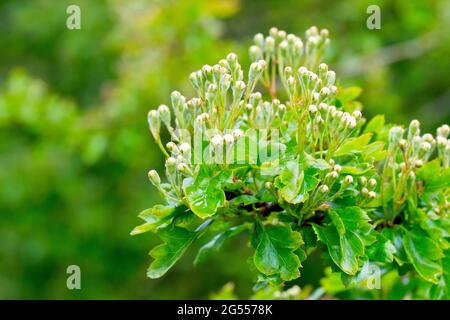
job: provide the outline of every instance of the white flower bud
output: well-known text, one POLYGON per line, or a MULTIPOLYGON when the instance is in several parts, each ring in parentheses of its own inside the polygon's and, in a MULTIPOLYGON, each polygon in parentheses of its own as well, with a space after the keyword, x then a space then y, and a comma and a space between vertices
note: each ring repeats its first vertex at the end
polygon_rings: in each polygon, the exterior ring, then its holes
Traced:
POLYGON ((148 114, 148 122, 150 129, 151 132, 153 136, 156 140, 159 139, 160 125, 160 120, 159 115, 157 110, 150 110, 148 114))
POLYGON ((447 139, 441 136, 437 136, 436 140, 438 147, 442 147, 441 148, 446 146, 447 144, 447 139))
POLYGON ((450 127, 446 124, 443 125, 437 129, 437 136, 445 138, 447 138, 450 132, 450 127))
POLYGON ((429 143, 433 143, 434 140, 433 136, 429 133, 425 133, 427 134, 424 134, 422 138, 423 138, 423 140, 429 143))
POLYGON ((267 36, 265 40, 265 49, 268 53, 272 53, 274 51, 275 43, 275 39, 271 36, 267 36))
POLYGON ((308 109, 310 113, 316 113, 317 111, 317 107, 314 105, 310 105, 308 109))
POLYGON ((364 186, 361 190, 361 194, 364 196, 368 196, 369 192, 369 190, 365 187, 364 186))
POLYGON ((178 149, 175 143, 171 141, 167 143, 166 146, 169 151, 178 150, 178 149))
POLYGON ((326 82, 328 86, 334 85, 336 78, 336 73, 333 71, 328 71, 326 76, 327 80, 327 82, 326 82))
POLYGON ((360 110, 355 110, 352 114, 353 117, 357 120, 359 120, 362 116, 362 114, 360 110))
POLYGON ((336 107, 334 105, 330 105, 329 107, 328 105, 328 112, 331 113, 332 117, 333 115, 333 113, 336 112, 336 107))
POLYGON ((399 140, 399 146, 402 151, 405 151, 407 146, 407 142, 406 140, 402 138, 402 139, 399 140))
POLYGON ((148 172, 148 176, 153 185, 158 186, 160 185, 160 178, 156 170, 151 170, 148 172))
POLYGON ((338 172, 334 171, 331 172, 327 174, 329 174, 331 178, 335 179, 339 176, 338 172))
POLYGON ((169 157, 166 161, 166 165, 170 167, 172 167, 176 165, 176 159, 172 157, 169 157))
POLYGON ((426 152, 430 151, 431 149, 431 144, 428 142, 422 142, 420 146, 421 150, 425 151, 426 152))
POLYGON ((415 160, 415 167, 419 168, 423 166, 423 161, 419 159, 420 160, 415 160))
POLYGON ((345 176, 344 180, 344 184, 348 185, 353 183, 353 177, 350 175, 346 175, 348 176, 345 176))
POLYGON ((214 146, 218 146, 222 145, 223 141, 223 137, 220 135, 214 135, 211 140, 211 144, 214 146))
POLYGON ((188 168, 187 164, 183 162, 179 163, 177 166, 177 170, 181 172, 186 172, 188 168))
POLYGON ((243 137, 244 134, 242 130, 238 129, 234 129, 233 131, 233 135, 236 140, 242 137, 243 137))
POLYGON ((368 194, 368 196, 371 200, 372 199, 376 198, 376 193, 374 191, 370 191, 368 194))
POLYGON ((363 176, 362 175, 359 179, 359 183, 363 186, 365 186, 367 183, 367 178, 363 176))
POLYGON ((273 183, 269 181, 265 182, 265 188, 268 189, 272 189, 273 185, 273 183))
POLYGON ((242 91, 244 90, 246 86, 244 82, 240 80, 238 81, 236 81, 235 86, 235 87, 237 90, 242 91))
POLYGON ((320 31, 320 35, 325 38, 328 38, 329 37, 329 33, 328 29, 321 29, 320 31))
POLYGON ((191 150, 191 146, 187 143, 186 142, 182 143, 179 147, 179 149, 183 155, 185 155, 189 154, 191 150))
POLYGON ((377 183, 377 182, 374 178, 370 178, 368 182, 369 186, 373 188, 376 187, 377 183))
POLYGON ((224 140, 225 144, 229 144, 228 145, 233 143, 234 142, 234 138, 233 135, 229 134, 225 134, 223 137, 223 142, 224 140))
POLYGON ((165 124, 168 126, 170 125, 171 117, 170 111, 168 107, 165 105, 160 105, 158 108, 158 112, 160 117, 164 124, 165 124))
POLYGON ((342 170, 342 167, 341 166, 337 164, 338 165, 335 165, 333 169, 338 173, 342 170))
POLYGON ((319 191, 324 194, 329 192, 329 187, 326 185, 322 185, 319 187, 319 191))
POLYGON ((346 122, 346 125, 351 129, 355 128, 356 126, 356 119, 354 117, 350 116, 350 118, 349 116, 346 122))
POLYGON ((257 46, 262 47, 263 47, 264 43, 264 38, 263 34, 259 33, 254 36, 254 41, 257 46))

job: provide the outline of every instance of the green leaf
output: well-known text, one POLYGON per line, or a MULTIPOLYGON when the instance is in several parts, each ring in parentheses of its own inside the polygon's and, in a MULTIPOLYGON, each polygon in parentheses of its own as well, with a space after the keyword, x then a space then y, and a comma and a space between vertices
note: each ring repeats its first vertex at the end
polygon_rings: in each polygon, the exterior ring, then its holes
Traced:
POLYGON ((165 243, 156 247, 151 250, 150 255, 155 259, 151 264, 147 272, 148 276, 153 279, 161 277, 179 260, 186 250, 196 238, 196 232, 191 232, 183 228, 175 227, 169 227, 162 230, 158 233, 160 237, 165 243))
POLYGON ((294 253, 303 243, 300 233, 291 230, 290 226, 278 225, 263 226, 259 221, 255 225, 255 242, 256 248, 254 256, 254 263, 257 269, 266 276, 279 275, 283 281, 288 281, 298 278, 300 275, 299 269, 301 265, 299 257, 294 253))
POLYGON ((385 123, 385 119, 384 115, 378 115, 374 117, 369 121, 364 130, 364 133, 368 133, 371 132, 376 133, 380 132, 383 128, 385 123))
POLYGON ((403 237, 403 245, 408 258, 420 276, 426 280, 435 284, 439 283, 439 278, 442 274, 442 266, 440 260, 444 255, 441 250, 435 242, 426 236, 426 234, 416 229, 412 231, 406 231, 403 237))
POLYGON ((199 217, 203 219, 212 216, 216 213, 218 208, 223 206, 225 202, 225 194, 222 188, 222 184, 226 182, 231 172, 222 170, 217 173, 210 166, 202 166, 194 182, 185 188, 186 199, 191 210, 199 217))
POLYGON ((384 228, 381 233, 384 237, 390 241, 394 246, 395 250, 394 258, 399 265, 401 266, 405 263, 406 263, 408 259, 406 255, 402 241, 402 238, 403 234, 401 229, 397 227, 395 228, 384 228))
POLYGON ((261 201, 256 197, 251 195, 247 195, 243 194, 245 195, 240 195, 230 200, 229 203, 233 205, 242 205, 246 206, 247 205, 256 203, 261 201))
POLYGON ((360 87, 352 86, 354 87, 342 88, 339 90, 338 99, 343 102, 346 102, 351 101, 357 98, 361 94, 362 90, 360 87))
POLYGON ((305 158, 307 166, 310 167, 320 170, 326 170, 331 168, 330 164, 326 161, 323 159, 316 159, 311 156, 307 154, 305 158))
POLYGON ((338 148, 334 154, 334 156, 339 156, 354 153, 363 152, 364 149, 370 141, 372 137, 373 133, 367 133, 358 137, 349 139, 347 140, 338 148))
POLYGON ((439 283, 431 288, 431 298, 436 300, 439 299, 444 299, 449 300, 450 298, 450 250, 445 250, 444 253, 445 257, 442 259, 443 275, 440 280, 439 283))
POLYGON ((214 252, 218 252, 222 246, 226 239, 233 237, 245 230, 249 228, 250 224, 246 223, 241 225, 232 227, 223 232, 220 233, 213 237, 213 239, 201 247, 195 259, 194 264, 200 263, 204 261, 214 252))
POLYGON ((440 164, 440 160, 437 158, 432 161, 427 163, 416 172, 417 180, 421 180, 424 181, 425 189, 427 192, 434 191, 445 188, 450 188, 450 168, 442 169, 441 171, 440 164))
POLYGON ((275 181, 275 185, 280 189, 281 195, 285 201, 289 203, 296 204, 305 202, 309 197, 309 192, 317 185, 318 181, 316 178, 310 175, 306 175, 302 165, 297 160, 293 160, 287 162, 283 171, 280 175, 275 181))
POLYGON ((361 239, 352 231, 346 231, 344 235, 340 236, 335 226, 332 225, 324 227, 317 225, 313 225, 314 230, 318 237, 318 239, 324 243, 328 247, 328 251, 333 261, 341 270, 350 275, 356 274, 358 270, 358 258, 364 254, 364 245, 361 239))
POLYGON ((371 162, 378 161, 382 160, 382 159, 386 158, 387 154, 387 150, 383 150, 384 146, 384 142, 378 141, 377 142, 371 143, 364 147, 362 151, 364 159, 371 162))
POLYGON ((139 217, 147 222, 136 227, 131 231, 130 235, 135 235, 143 233, 149 231, 153 231, 171 224, 174 218, 188 209, 184 205, 176 207, 160 205, 156 205, 153 207, 145 210, 140 213, 139 217))
POLYGON ((392 242, 381 234, 377 232, 372 232, 375 234, 377 241, 370 246, 366 248, 366 253, 371 262, 372 261, 386 263, 392 263, 395 255, 396 249, 392 242))
POLYGON ((160 230, 158 233, 159 237, 164 241, 164 243, 153 248, 149 254, 155 259, 151 264, 147 272, 148 277, 155 279, 162 276, 178 261, 195 239, 201 235, 204 230, 211 222, 211 220, 207 220, 193 232, 186 229, 174 226, 170 226, 160 230))

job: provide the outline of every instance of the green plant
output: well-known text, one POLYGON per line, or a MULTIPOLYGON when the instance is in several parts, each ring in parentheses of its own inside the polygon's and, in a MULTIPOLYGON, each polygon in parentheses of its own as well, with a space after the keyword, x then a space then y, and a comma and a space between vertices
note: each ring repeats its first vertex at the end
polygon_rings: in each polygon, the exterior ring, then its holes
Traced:
MULTIPOLYGON (((329 40, 327 30, 313 27, 306 31, 306 40, 272 27, 267 37, 257 33, 249 52, 252 63, 246 77, 235 53, 231 53, 217 64, 192 73, 190 79, 198 96, 188 100, 175 90, 171 95, 172 111, 165 104, 148 113, 150 131, 166 158, 167 183, 163 183, 155 170, 149 171, 149 178, 166 202, 143 211, 139 216, 146 222, 135 228, 132 234, 154 231, 164 242, 149 253, 154 259, 148 270, 149 278, 159 278, 167 272, 194 242, 212 236, 200 249, 194 263, 200 263, 219 250, 226 239, 245 232, 255 252, 249 261, 257 279, 255 290, 265 290, 270 287, 280 288, 288 282, 299 278, 302 264, 314 251, 321 251, 324 263, 328 266, 321 290, 331 295, 342 293, 344 297, 360 297, 361 286, 374 271, 383 281, 384 289, 399 286, 406 288, 396 298, 450 298, 449 194, 450 174, 449 164, 450 150, 448 124, 438 128, 436 140, 431 134, 420 135, 419 121, 412 121, 405 136, 402 127, 385 125, 383 116, 378 116, 366 123, 356 99, 361 89, 337 87, 336 74, 320 61, 329 40), (164 146, 162 136, 167 134, 171 140, 164 146), (162 126, 168 131, 161 135, 162 126)), ((371 297, 389 297, 390 292, 382 291, 371 297)))

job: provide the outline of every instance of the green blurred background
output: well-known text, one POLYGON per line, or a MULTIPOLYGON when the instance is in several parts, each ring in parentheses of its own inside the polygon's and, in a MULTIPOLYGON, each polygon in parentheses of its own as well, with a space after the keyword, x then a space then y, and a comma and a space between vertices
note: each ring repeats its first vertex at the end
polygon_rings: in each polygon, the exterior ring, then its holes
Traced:
MULTIPOLYGON (((229 281, 234 282, 239 296, 244 298, 250 295, 253 278, 246 261, 249 250, 245 238, 239 238, 226 244, 222 254, 197 267, 192 267, 192 254, 188 254, 161 280, 149 280, 145 275, 150 259, 146 254, 158 241, 152 234, 130 237, 129 231, 138 223, 137 213, 159 201, 157 193, 147 180, 146 172, 151 168, 162 169, 162 159, 147 129, 146 111, 168 101, 170 92, 176 89, 188 95, 193 94, 186 77, 204 64, 212 64, 231 51, 238 53, 244 65, 248 65, 247 48, 254 34, 276 26, 291 33, 302 34, 311 25, 329 29, 332 41, 327 60, 344 85, 363 87, 361 99, 368 117, 383 112, 389 121, 403 124, 414 118, 420 119, 426 131, 434 132, 438 124, 450 122, 450 43, 449 39, 450 7, 447 1, 400 0, 396 1, 297 1, 191 0, 169 1, 118 0, 21 0, 1 0, 0 5, 0 299, 131 299, 206 298, 229 281), (68 290, 66 286, 66 267, 73 264, 81 267, 81 290, 68 290), (377 4, 381 9, 381 30, 370 30, 366 28, 367 6, 377 4), (81 7, 81 30, 68 30, 66 9, 72 3, 81 7)), ((320 259, 313 257, 305 266, 300 284, 316 284, 321 275, 320 259)))

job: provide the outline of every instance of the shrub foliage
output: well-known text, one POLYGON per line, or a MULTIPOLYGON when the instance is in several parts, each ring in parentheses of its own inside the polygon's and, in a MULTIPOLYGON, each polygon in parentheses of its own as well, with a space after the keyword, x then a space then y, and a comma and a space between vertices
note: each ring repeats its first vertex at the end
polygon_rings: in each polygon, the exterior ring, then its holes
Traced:
POLYGON ((438 299, 450 299, 450 224, 449 219, 450 149, 448 124, 441 126, 435 135, 421 134, 419 121, 413 119, 408 128, 386 124, 383 115, 377 116, 367 122, 360 111, 359 88, 342 88, 336 81, 336 75, 321 59, 329 42, 328 30, 313 27, 306 31, 304 39, 275 28, 270 29, 268 37, 257 33, 249 52, 252 63, 246 73, 233 52, 213 66, 206 65, 189 76, 197 95, 189 100, 175 90, 171 95, 171 109, 164 104, 149 112, 148 119, 151 133, 166 157, 165 165, 167 182, 162 182, 156 170, 149 171, 149 178, 161 194, 165 202, 141 212, 139 216, 145 222, 133 230, 132 235, 152 231, 164 242, 150 251, 153 261, 148 270, 149 278, 159 278, 169 270, 195 241, 204 242, 193 262, 201 263, 217 252, 229 238, 245 233, 254 252, 248 260, 255 273, 255 289, 282 288, 286 283, 301 276, 302 263, 315 251, 319 251, 328 270, 321 286, 330 294, 348 290, 356 292, 374 269, 389 289, 399 285, 406 290, 396 298, 414 297, 438 299), (169 142, 163 142, 163 137, 169 137, 169 142))

